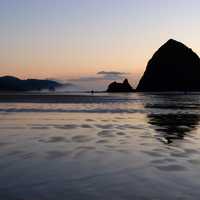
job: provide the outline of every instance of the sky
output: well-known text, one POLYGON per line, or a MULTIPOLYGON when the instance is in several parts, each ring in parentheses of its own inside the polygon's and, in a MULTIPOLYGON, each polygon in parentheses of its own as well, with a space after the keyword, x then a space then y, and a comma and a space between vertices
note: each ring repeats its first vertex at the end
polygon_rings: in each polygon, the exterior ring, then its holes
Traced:
POLYGON ((182 42, 193 49, 196 53, 200 55, 200 0, 55 0, 0 0, 0 75, 13 75, 22 78, 50 78, 80 85, 85 88, 92 89, 103 88, 110 82, 114 80, 121 80, 125 77, 129 78, 134 87, 143 73, 147 63, 157 49, 170 38, 172 38, 182 42))

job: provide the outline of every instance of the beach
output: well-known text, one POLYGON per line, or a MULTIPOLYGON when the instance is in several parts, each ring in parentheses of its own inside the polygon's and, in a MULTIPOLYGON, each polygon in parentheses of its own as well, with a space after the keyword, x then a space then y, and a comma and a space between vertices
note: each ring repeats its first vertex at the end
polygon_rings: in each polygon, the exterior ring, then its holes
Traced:
POLYGON ((85 94, 62 95, 58 94, 50 95, 33 94, 24 97, 13 94, 15 101, 8 100, 8 96, 1 97, 0 104, 0 183, 0 199, 15 200, 19 199, 44 200, 68 199, 72 200, 95 199, 113 199, 117 200, 128 199, 198 199, 200 194, 199 188, 200 150, 199 146, 200 94, 173 94, 169 95, 163 94, 152 94, 135 93, 131 94, 97 94, 93 95, 85 94))

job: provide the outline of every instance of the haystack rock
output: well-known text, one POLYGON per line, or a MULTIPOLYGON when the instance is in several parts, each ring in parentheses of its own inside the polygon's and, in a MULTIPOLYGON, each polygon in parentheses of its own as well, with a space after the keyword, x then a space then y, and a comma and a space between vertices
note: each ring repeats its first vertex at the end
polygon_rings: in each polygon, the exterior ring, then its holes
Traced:
POLYGON ((195 53, 189 48, 183 44, 170 38, 163 46, 161 46, 158 50, 153 56, 150 61, 149 61, 143 76, 138 84, 137 91, 148 92, 176 91, 200 91, 200 59, 196 53, 195 53))
POLYGON ((129 83, 127 79, 125 79, 123 83, 112 82, 108 87, 107 92, 115 93, 120 92, 133 92, 134 90, 130 84, 129 83))

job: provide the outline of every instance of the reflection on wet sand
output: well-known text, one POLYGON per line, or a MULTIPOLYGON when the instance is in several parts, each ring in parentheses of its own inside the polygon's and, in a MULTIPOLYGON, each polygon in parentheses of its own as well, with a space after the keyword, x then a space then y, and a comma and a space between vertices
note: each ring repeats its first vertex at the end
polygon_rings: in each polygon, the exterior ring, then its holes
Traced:
POLYGON ((160 114, 152 114, 148 115, 149 120, 149 124, 154 125, 155 131, 162 134, 165 140, 161 140, 169 144, 170 143, 172 143, 174 139, 184 139, 184 136, 194 130, 195 128, 198 124, 200 117, 200 116, 193 114, 168 114, 164 115, 160 114))
POLYGON ((182 139, 184 139, 184 136, 195 130, 198 124, 200 119, 200 115, 194 112, 190 111, 193 110, 193 105, 196 105, 195 109, 197 109, 197 105, 198 105, 195 99, 191 99, 191 96, 188 97, 190 98, 188 101, 187 96, 178 96, 176 95, 168 97, 165 95, 161 96, 160 94, 158 103, 154 102, 153 100, 151 104, 147 104, 146 103, 145 108, 156 109, 160 110, 157 114, 155 111, 147 115, 148 119, 148 123, 152 126, 157 133, 161 134, 161 138, 159 137, 160 140, 165 143, 169 144, 173 142, 173 140, 182 139), (177 112, 172 113, 168 113, 167 110, 172 109, 177 112), (188 104, 184 104, 184 101, 188 102, 186 103, 188 104))

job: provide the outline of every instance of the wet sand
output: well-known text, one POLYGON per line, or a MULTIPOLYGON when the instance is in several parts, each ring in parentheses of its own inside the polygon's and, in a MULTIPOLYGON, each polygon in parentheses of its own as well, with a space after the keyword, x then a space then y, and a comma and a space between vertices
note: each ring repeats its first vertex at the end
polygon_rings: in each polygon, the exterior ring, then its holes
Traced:
POLYGON ((69 103, 54 104, 50 103, 0 103, 0 110, 0 199, 10 200, 25 199, 34 200, 81 199, 119 199, 199 199, 200 193, 199 189, 200 147, 199 123, 200 119, 200 96, 170 96, 133 94, 132 96, 117 96, 113 101, 98 103, 103 97, 98 98, 98 102, 73 104, 69 103), (129 99, 122 102, 121 99, 129 99))

